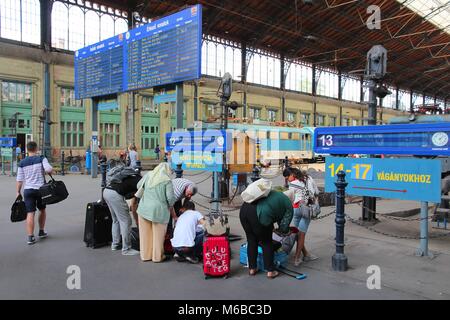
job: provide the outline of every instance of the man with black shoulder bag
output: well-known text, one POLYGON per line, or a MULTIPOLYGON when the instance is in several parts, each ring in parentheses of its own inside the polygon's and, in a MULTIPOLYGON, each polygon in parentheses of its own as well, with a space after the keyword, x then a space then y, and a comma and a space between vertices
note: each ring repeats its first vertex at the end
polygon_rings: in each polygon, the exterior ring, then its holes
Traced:
POLYGON ((52 173, 53 169, 46 158, 38 155, 38 147, 36 142, 31 141, 27 143, 28 156, 19 162, 18 168, 16 189, 17 193, 17 197, 21 196, 22 186, 23 188, 24 198, 27 214, 26 225, 28 237, 27 243, 30 245, 34 244, 36 241, 34 234, 35 220, 34 221, 36 209, 39 209, 39 218, 38 216, 39 230, 38 237, 42 239, 47 237, 47 233, 44 231, 46 219, 46 206, 42 201, 41 194, 39 190, 45 183, 45 173, 50 174, 52 173))

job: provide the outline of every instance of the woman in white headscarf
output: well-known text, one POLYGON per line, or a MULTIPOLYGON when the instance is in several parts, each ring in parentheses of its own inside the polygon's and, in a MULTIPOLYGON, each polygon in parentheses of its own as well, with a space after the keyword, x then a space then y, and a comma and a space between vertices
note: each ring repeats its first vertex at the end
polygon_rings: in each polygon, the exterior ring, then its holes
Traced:
POLYGON ((138 185, 138 191, 135 196, 140 199, 139 205, 137 211, 139 218, 140 255, 142 261, 162 262, 165 258, 164 253, 164 242, 168 223, 171 215, 176 221, 176 216, 174 215, 173 206, 176 200, 170 174, 171 170, 169 164, 164 162, 158 165, 154 170, 147 173, 141 180, 138 185))

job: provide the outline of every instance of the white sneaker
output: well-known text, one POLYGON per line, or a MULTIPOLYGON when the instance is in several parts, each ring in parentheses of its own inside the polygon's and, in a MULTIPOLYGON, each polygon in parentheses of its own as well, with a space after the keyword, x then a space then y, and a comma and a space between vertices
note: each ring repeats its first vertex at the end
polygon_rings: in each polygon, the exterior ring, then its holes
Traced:
POLYGON ((310 254, 308 256, 304 256, 303 259, 304 262, 308 262, 313 261, 318 259, 318 257, 314 255, 310 254))
POLYGON ((294 262, 294 266, 298 267, 299 266, 303 263, 303 259, 300 257, 299 259, 295 259, 294 262))
POLYGON ((122 251, 122 255, 128 256, 132 256, 139 255, 140 253, 140 252, 133 249, 128 249, 130 250, 122 251))

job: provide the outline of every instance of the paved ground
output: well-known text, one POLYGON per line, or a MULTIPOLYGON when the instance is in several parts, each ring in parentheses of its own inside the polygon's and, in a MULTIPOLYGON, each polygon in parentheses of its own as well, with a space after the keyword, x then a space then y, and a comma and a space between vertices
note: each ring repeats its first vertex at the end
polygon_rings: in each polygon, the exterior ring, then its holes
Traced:
MULTIPOLYGON (((331 259, 334 249, 334 229, 333 216, 313 222, 307 238, 309 249, 321 258, 302 266, 298 269, 308 274, 308 278, 301 281, 285 276, 269 281, 262 273, 256 277, 249 277, 245 268, 239 265, 238 249, 242 241, 233 242, 232 276, 228 279, 214 279, 204 280, 200 265, 192 265, 171 261, 158 264, 141 262, 138 257, 125 257, 117 252, 111 252, 109 248, 87 249, 82 241, 86 203, 99 199, 99 180, 77 175, 57 177, 65 181, 71 197, 62 203, 48 207, 48 230, 51 236, 32 246, 26 246, 25 223, 12 224, 9 220, 9 209, 14 197, 14 178, 0 176, 0 205, 3 213, 0 218, 0 299, 282 299, 450 299, 450 237, 430 241, 430 246, 435 254, 435 259, 414 257, 414 250, 418 244, 418 240, 395 239, 378 234, 351 223, 346 224, 346 251, 351 269, 343 274, 331 271, 331 259), (369 290, 366 286, 367 277, 366 270, 369 265, 378 265, 381 269, 382 290, 369 290), (66 270, 69 265, 78 265, 81 270, 81 290, 68 290, 66 286, 67 277, 66 270)), ((401 234, 405 231, 414 236, 418 226, 416 222, 393 222, 383 219, 375 228, 401 234)), ((207 173, 190 177, 197 182, 207 179, 199 185, 201 194, 209 194, 211 183, 207 173)), ((230 223, 234 234, 244 234, 237 218, 237 212, 231 212, 230 223)), ((380 210, 411 205, 397 201, 379 205, 380 210)), ((347 213, 356 218, 361 210, 355 204, 347 206, 347 213)), ((199 195, 194 198, 200 203, 207 205, 206 199, 199 195)), ((324 208, 324 212, 331 211, 333 208, 324 208)))

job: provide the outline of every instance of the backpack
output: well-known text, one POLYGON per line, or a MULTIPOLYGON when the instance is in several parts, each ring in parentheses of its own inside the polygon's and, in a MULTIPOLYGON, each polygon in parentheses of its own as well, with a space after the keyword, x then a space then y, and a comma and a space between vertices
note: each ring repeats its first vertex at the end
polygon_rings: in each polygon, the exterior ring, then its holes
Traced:
POLYGON ((106 187, 111 187, 112 185, 116 185, 122 183, 125 178, 138 175, 137 171, 134 168, 122 166, 117 166, 109 170, 106 177, 106 187))

